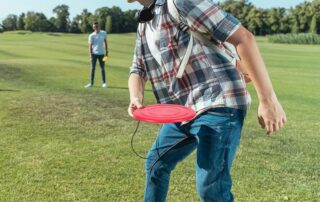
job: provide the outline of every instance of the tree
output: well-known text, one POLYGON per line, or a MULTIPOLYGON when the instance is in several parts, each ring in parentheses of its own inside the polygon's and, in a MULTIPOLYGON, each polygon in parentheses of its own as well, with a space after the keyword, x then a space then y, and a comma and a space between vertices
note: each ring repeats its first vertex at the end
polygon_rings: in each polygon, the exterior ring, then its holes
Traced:
POLYGON ((107 28, 106 29, 107 21, 107 17, 111 15, 111 13, 110 8, 106 7, 101 7, 103 8, 98 8, 94 13, 94 15, 93 15, 95 19, 99 22, 100 26, 100 27, 102 30, 106 30, 107 28))
POLYGON ((290 21, 292 25, 291 32, 294 33, 299 33, 300 31, 300 23, 298 15, 297 15, 293 13, 293 14, 290 15, 290 21))
POLYGON ((80 15, 76 15, 78 16, 74 17, 71 23, 70 27, 69 32, 74 33, 81 33, 80 24, 81 20, 81 16, 80 15))
POLYGON ((70 25, 70 27, 69 32, 72 33, 81 33, 81 31, 79 27, 79 24, 77 22, 73 21, 72 21, 70 25))
POLYGON ((68 32, 69 24, 69 17, 70 13, 69 12, 69 8, 68 6, 63 4, 64 5, 59 5, 53 9, 53 11, 57 16, 55 23, 55 25, 57 29, 57 31, 62 32, 68 32))
POLYGON ((47 20, 46 16, 42 13, 31 12, 27 12, 25 19, 25 29, 27 30, 39 32, 45 32, 52 31, 53 24, 48 20, 47 20))
POLYGON ((25 14, 23 13, 21 13, 18 18, 17 27, 18 30, 24 30, 25 28, 25 23, 24 22, 25 18, 25 14))
POLYGON ((315 0, 312 2, 313 14, 310 26, 310 32, 313 33, 320 34, 320 0, 315 0))
MULTIPOLYGON (((92 31, 92 21, 98 21, 102 29, 114 33, 134 32, 137 28, 137 22, 135 18, 136 10, 130 10, 123 12, 119 7, 113 6, 112 8, 104 7, 96 9, 93 15, 86 8, 70 22, 69 6, 63 4, 55 7, 53 11, 56 15, 48 20, 42 13, 28 12, 27 14, 21 13, 18 17, 14 15, 10 15, 2 22, 4 30, 8 30, 25 29, 33 31, 42 31, 82 33, 87 33, 92 31)), ((295 32, 293 33, 306 32, 320 33, 320 0, 315 0, 302 3, 289 9, 281 8, 263 9, 255 7, 249 0, 226 0, 217 4, 228 13, 230 13, 240 20, 243 26, 247 27, 250 31, 257 35, 261 35, 282 33, 295 32)))
POLYGON ((294 33, 298 33, 302 32, 305 33, 310 31, 310 28, 312 19, 316 12, 316 8, 314 6, 312 2, 305 2, 298 5, 294 8, 291 8, 289 11, 289 15, 290 21, 292 25, 292 32, 294 33))
POLYGON ((132 32, 136 31, 137 26, 137 22, 134 17, 136 13, 136 10, 129 10, 125 12, 124 12, 118 7, 115 6, 111 8, 105 7, 99 8, 95 11, 93 16, 91 17, 98 21, 101 27, 101 29, 107 30, 108 29, 115 33, 132 32), (107 20, 108 16, 112 17, 111 18, 111 29, 110 29, 106 27, 108 23, 107 20), (118 23, 113 23, 116 22, 118 23))
POLYGON ((107 16, 106 21, 105 29, 107 32, 108 33, 112 33, 112 20, 111 16, 107 16))
POLYGON ((268 30, 267 21, 267 14, 266 10, 258 8, 255 8, 251 9, 247 16, 248 28, 253 34, 258 35, 264 35, 268 33, 267 28, 268 30))
POLYGON ((58 32, 58 28, 56 26, 57 22, 57 18, 53 17, 52 16, 49 20, 49 21, 51 25, 50 31, 51 30, 53 32, 58 32))
POLYGON ((137 26, 138 24, 136 19, 135 16, 137 12, 137 10, 129 10, 124 12, 123 29, 122 31, 125 32, 135 32, 137 30, 137 26))
POLYGON ((279 24, 281 25, 280 28, 280 33, 286 33, 284 34, 292 32, 291 31, 290 19, 288 15, 285 15, 284 17, 280 19, 281 23, 279 24))
POLYGON ((286 15, 286 9, 284 8, 273 8, 269 10, 267 14, 267 22, 269 30, 268 34, 275 34, 282 33, 286 33, 288 30, 284 23, 288 23, 284 20, 287 16, 286 15))
POLYGON ((3 20, 2 25, 5 31, 12 31, 17 29, 17 16, 12 14, 9 15, 3 20))
POLYGON ((114 6, 110 9, 110 13, 109 15, 111 16, 112 20, 112 22, 118 22, 116 23, 112 23, 112 32, 115 33, 121 33, 123 29, 124 19, 123 17, 124 15, 122 11, 119 7, 114 6))
POLYGON ((80 29, 82 33, 87 33, 92 31, 92 27, 91 18, 92 14, 86 9, 84 9, 81 14, 80 17, 81 15, 80 24, 80 29))
POLYGON ((311 22, 310 28, 310 32, 315 34, 319 34, 320 32, 319 25, 320 21, 320 17, 318 15, 314 15, 311 22))
POLYGON ((248 15, 248 13, 255 7, 247 0, 242 0, 238 1, 234 0, 227 0, 220 4, 219 5, 220 7, 227 12, 230 13, 234 16, 240 20, 243 26, 248 27, 248 20, 246 16, 248 15))
POLYGON ((313 11, 312 6, 310 2, 305 2, 299 5, 298 6, 298 10, 300 25, 300 31, 303 32, 308 32, 310 29, 310 23, 312 19, 313 11))

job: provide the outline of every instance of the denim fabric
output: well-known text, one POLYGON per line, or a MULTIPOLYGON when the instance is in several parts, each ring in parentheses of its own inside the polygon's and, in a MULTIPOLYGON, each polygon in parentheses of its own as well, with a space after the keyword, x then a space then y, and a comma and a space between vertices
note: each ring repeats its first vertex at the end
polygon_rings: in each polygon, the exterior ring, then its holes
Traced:
POLYGON ((106 83, 105 68, 105 62, 103 60, 104 55, 98 55, 92 54, 91 71, 91 78, 90 82, 93 86, 94 82, 95 74, 95 69, 97 60, 98 60, 100 65, 102 78, 102 82, 105 83, 106 83))
POLYGON ((207 111, 191 122, 184 125, 178 124, 164 124, 160 131, 156 140, 148 153, 146 163, 146 185, 144 201, 149 202, 160 202, 165 201, 169 185, 170 174, 177 164, 185 158, 196 149, 196 172, 197 190, 201 200, 207 202, 230 202, 234 201, 231 191, 232 182, 230 174, 231 166, 238 146, 240 141, 240 136, 246 111, 237 109, 225 108, 216 108, 207 111))

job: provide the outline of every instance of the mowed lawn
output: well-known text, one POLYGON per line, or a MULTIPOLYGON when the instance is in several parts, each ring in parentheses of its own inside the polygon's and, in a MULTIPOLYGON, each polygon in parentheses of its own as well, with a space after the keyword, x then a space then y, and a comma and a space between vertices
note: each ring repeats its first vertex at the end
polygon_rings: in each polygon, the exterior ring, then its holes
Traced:
MULTIPOLYGON (((128 98, 127 79, 135 42, 135 34, 109 35, 110 58, 107 64, 108 89, 102 89, 100 72, 97 65, 95 88, 85 90, 83 86, 88 83, 90 67, 87 50, 87 35, 55 34, 16 32, 0 34, 0 201, 142 201, 144 187, 144 161, 135 156, 131 150, 130 140, 137 123, 127 115, 128 98)), ((258 124, 256 118, 258 102, 252 85, 248 85, 253 98, 253 103, 246 120, 241 143, 232 171, 234 182, 233 190, 237 201, 244 202, 258 202, 288 201, 297 202, 320 201, 320 58, 320 46, 315 46, 272 44, 267 42, 265 38, 257 38, 263 54, 277 94, 287 113, 288 121, 287 127, 273 137, 268 137, 258 124)), ((180 164, 172 175, 168 201, 199 201, 195 188, 195 155, 193 154, 180 164)), ((133 146, 141 155, 145 155, 153 141, 160 126, 142 122, 133 146)), ((155 103, 149 84, 146 93, 146 104, 155 103)))

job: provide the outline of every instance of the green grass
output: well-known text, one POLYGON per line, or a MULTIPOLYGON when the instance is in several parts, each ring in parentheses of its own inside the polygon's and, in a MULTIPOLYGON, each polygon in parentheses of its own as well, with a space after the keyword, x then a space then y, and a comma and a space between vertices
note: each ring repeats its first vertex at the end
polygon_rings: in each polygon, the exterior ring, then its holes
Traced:
MULTIPOLYGON (((89 78, 89 65, 87 53, 87 35, 51 35, 44 33, 5 33, 0 36, 0 201, 141 201, 144 188, 144 162, 133 154, 130 147, 130 139, 137 123, 127 116, 128 95, 127 84, 128 73, 133 51, 135 34, 109 35, 110 57, 107 67, 108 89, 101 89, 100 84, 100 73, 97 72, 97 86, 92 89, 83 89, 89 78)), ((273 137, 267 137, 256 121, 257 99, 251 85, 249 87, 254 101, 247 118, 242 136, 242 141, 232 171, 234 182, 233 190, 237 201, 244 202, 269 201, 319 201, 320 195, 320 132, 320 108, 320 75, 319 46, 270 44, 265 38, 257 38, 279 98, 286 110, 289 121, 286 128, 273 137)), ((195 189, 195 158, 194 153, 180 164, 173 173, 169 194, 168 201, 199 201, 195 189)), ((135 145, 139 153, 145 155, 160 126, 142 123, 135 145)), ((146 92, 146 103, 153 103, 154 99, 149 85, 146 92)))

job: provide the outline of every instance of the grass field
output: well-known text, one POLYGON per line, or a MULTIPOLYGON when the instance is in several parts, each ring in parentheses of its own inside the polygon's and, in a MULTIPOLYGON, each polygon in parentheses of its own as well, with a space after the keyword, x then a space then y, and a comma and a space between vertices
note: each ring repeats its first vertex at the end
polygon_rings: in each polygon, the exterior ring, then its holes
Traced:
MULTIPOLYGON (((128 95, 127 84, 128 73, 133 51, 135 34, 109 35, 110 59, 107 65, 108 88, 102 90, 100 72, 97 72, 96 87, 89 89, 82 88, 89 80, 89 62, 87 54, 87 35, 70 35, 39 33, 15 33, 0 34, 0 201, 141 201, 144 187, 144 160, 138 158, 131 152, 130 139, 137 123, 127 116, 128 95)), ((259 127, 256 119, 257 101, 253 88, 249 86, 253 99, 253 104, 246 120, 241 143, 232 172, 234 180, 233 191, 238 202, 260 202, 287 201, 298 202, 320 201, 320 71, 320 46, 271 44, 264 38, 258 38, 259 43, 276 91, 287 113, 288 121, 286 128, 273 137, 268 137, 259 127)), ((168 201, 199 201, 195 189, 195 162, 193 154, 178 166, 173 174, 169 193, 168 201)), ((159 125, 155 125, 142 123, 134 145, 140 154, 145 154, 156 135, 159 125)), ((154 103, 153 96, 149 85, 146 94, 146 104, 154 103)))

